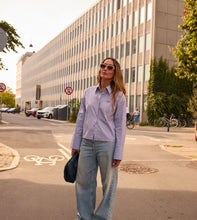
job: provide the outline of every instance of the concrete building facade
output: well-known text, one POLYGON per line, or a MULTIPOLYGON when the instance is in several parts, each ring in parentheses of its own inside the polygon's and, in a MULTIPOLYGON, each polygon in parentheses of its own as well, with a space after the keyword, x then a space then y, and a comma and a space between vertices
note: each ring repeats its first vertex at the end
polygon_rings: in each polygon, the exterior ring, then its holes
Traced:
MULTIPOLYGON (((72 98, 76 98, 81 99, 85 89, 90 86, 95 85, 97 80, 96 77, 99 69, 99 65, 105 57, 114 57, 120 62, 124 76, 124 80, 127 92, 127 104, 131 113, 137 106, 142 114, 146 111, 146 105, 147 87, 150 74, 150 63, 152 58, 159 58, 162 56, 168 60, 170 66, 175 65, 175 59, 169 50, 169 46, 175 47, 181 35, 178 25, 182 23, 184 4, 184 0, 101 0, 86 12, 82 15, 39 51, 35 53, 21 65, 21 101, 20 105, 23 110, 28 102, 31 107, 37 107, 55 106, 68 103, 72 98), (73 92, 70 96, 65 94, 65 88, 69 86, 73 88, 73 92)), ((145 113, 141 115, 141 120, 145 120, 145 113)))

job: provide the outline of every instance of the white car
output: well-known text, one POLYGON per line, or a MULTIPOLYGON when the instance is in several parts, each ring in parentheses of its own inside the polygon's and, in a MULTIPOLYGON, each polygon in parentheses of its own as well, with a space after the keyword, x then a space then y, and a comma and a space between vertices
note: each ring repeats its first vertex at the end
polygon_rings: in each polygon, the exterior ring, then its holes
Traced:
POLYGON ((52 119, 53 117, 53 111, 54 107, 48 107, 44 108, 42 110, 38 110, 36 114, 37 119, 43 118, 47 118, 52 119))

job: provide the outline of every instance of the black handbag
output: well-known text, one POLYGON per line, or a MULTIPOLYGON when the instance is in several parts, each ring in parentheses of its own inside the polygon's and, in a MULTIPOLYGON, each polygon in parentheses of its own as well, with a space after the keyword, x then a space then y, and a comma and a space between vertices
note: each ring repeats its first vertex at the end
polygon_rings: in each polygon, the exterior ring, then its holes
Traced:
POLYGON ((76 178, 78 163, 79 154, 76 152, 75 152, 70 159, 66 164, 64 168, 64 178, 66 182, 74 183, 76 179, 76 178))

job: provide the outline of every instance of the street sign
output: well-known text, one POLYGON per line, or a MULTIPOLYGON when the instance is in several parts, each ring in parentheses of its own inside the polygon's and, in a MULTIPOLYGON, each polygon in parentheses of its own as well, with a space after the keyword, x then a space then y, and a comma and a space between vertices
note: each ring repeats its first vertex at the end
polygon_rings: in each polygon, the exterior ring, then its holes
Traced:
POLYGON ((67 95, 71 95, 73 91, 72 87, 67 87, 65 88, 65 92, 67 95))
POLYGON ((6 85, 4 83, 0 83, 0 92, 4 92, 6 89, 6 85))

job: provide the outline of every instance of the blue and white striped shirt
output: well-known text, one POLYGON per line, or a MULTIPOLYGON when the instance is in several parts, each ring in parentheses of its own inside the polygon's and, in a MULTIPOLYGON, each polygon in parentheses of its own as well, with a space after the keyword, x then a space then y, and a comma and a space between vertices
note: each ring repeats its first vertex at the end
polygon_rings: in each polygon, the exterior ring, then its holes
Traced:
POLYGON ((78 115, 75 129, 74 134, 72 139, 71 148, 76 149, 80 149, 82 138, 98 141, 106 141, 115 142, 115 146, 114 159, 122 160, 123 154, 123 149, 125 140, 126 124, 126 101, 125 96, 122 92, 118 92, 117 95, 114 110, 114 112, 112 108, 112 93, 111 86, 106 87, 101 94, 99 87, 99 83, 98 85, 90 87, 86 89, 83 96, 82 101, 78 115))

